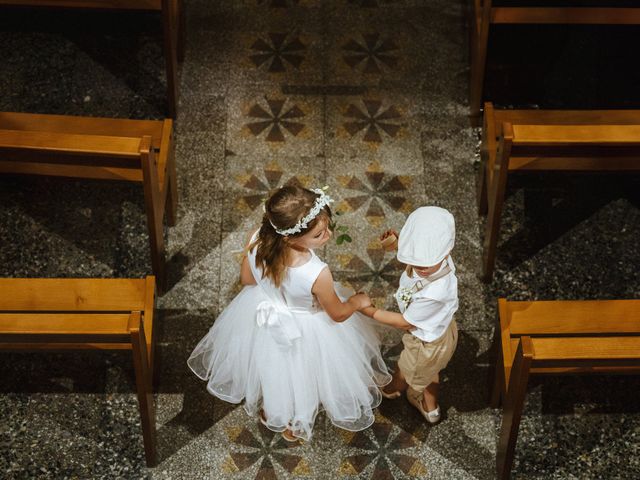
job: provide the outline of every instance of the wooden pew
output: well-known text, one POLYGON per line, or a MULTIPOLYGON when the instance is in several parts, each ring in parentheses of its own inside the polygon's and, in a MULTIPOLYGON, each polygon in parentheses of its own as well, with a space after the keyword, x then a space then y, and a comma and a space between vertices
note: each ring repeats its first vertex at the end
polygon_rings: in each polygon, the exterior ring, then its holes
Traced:
POLYGON ((143 279, 28 279, 0 278, 0 351, 114 350, 131 350, 135 369, 136 387, 140 411, 146 462, 150 467, 156 464, 156 436, 152 381, 154 354, 153 324, 155 293, 155 280, 151 275, 143 279))
POLYGON ((178 63, 184 59, 184 30, 185 20, 183 0, 36 0, 0 0, 0 6, 25 7, 38 7, 80 9, 113 10, 128 10, 155 11, 161 13, 163 25, 163 49, 166 73, 168 113, 171 118, 175 119, 178 105, 178 63))
POLYGON ((471 116, 474 121, 479 117, 482 100, 489 34, 492 25, 528 24, 621 25, 640 25, 640 8, 636 7, 628 8, 604 7, 554 7, 544 6, 544 2, 540 2, 543 7, 511 7, 501 6, 493 7, 493 0, 473 0, 470 25, 471 61, 470 90, 470 104, 471 116))
POLYGON ((515 172, 550 171, 601 172, 640 171, 640 110, 496 110, 491 103, 486 103, 481 146, 481 161, 478 196, 479 214, 488 216, 485 227, 483 251, 483 279, 490 282, 493 274, 504 198, 508 175, 515 172))
POLYGON ((533 375, 584 374, 596 373, 615 374, 640 374, 640 300, 574 301, 546 301, 512 302, 502 298, 498 302, 499 328, 496 328, 496 341, 499 351, 497 360, 491 404, 495 409, 503 401, 503 417, 497 449, 497 475, 499 479, 508 479, 510 475, 529 376, 533 375))
POLYGON ((143 187, 151 250, 152 268, 158 280, 159 291, 164 291, 165 275, 163 220, 166 211, 168 225, 175 225, 177 204, 177 189, 171 119, 160 121, 117 119, 0 112, 0 174, 17 174, 44 175, 96 179, 118 180, 141 183, 143 187))

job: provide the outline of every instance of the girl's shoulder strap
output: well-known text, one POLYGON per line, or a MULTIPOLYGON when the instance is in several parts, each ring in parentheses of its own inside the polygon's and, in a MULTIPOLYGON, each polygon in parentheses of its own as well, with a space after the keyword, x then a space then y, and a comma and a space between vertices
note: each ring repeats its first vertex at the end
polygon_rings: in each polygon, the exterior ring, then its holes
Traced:
POLYGON ((312 251, 312 255, 311 259, 302 267, 304 270, 304 274, 311 282, 313 284, 323 269, 327 268, 327 264, 323 261, 312 251))

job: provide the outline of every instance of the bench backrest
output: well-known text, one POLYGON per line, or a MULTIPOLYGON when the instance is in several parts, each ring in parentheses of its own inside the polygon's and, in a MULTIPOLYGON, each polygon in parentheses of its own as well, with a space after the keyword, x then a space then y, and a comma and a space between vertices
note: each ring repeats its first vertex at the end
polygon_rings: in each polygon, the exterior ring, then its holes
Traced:
POLYGON ((131 348, 130 330, 141 328, 141 319, 147 332, 148 355, 151 362, 152 356, 151 339, 153 324, 155 285, 155 277, 149 276, 144 279, 24 279, 0 278, 0 349, 17 349, 50 348, 54 344, 58 348, 131 348), (99 343, 107 343, 106 347, 99 347, 99 343))
POLYGON ((640 300, 607 300, 601 301, 595 300, 573 301, 508 301, 504 299, 499 299, 499 305, 501 318, 509 329, 511 336, 585 335, 604 335, 608 334, 625 335, 640 335, 640 300))
POLYGON ((170 130, 172 126, 172 121, 168 119, 164 120, 144 120, 75 116, 8 112, 0 112, 0 129, 27 132, 46 132, 58 134, 68 134, 139 138, 150 136, 152 140, 152 145, 155 150, 159 149, 166 129, 170 130))
POLYGON ((90 279, 8 278, 0 278, 0 312, 71 312, 75 311, 96 312, 130 312, 136 310, 141 311, 145 310, 145 297, 146 281, 142 279, 90 279))
POLYGON ((555 125, 513 124, 506 122, 502 124, 502 134, 497 140, 495 162, 506 167, 510 171, 636 171, 640 170, 640 124, 632 125, 555 125))
MULTIPOLYGON (((501 331, 500 335, 505 373, 505 378, 508 379, 521 338, 541 339, 540 358, 546 360, 554 360, 543 356, 541 352, 551 352, 557 349, 558 360, 565 354, 570 361, 572 351, 576 354, 582 349, 586 359, 592 354, 594 362, 585 362, 580 366, 576 361, 569 371, 555 368, 563 362, 546 362, 547 373, 559 373, 583 371, 611 371, 611 369, 596 361, 597 348, 605 349, 606 339, 614 346, 617 342, 623 350, 640 344, 640 300, 568 301, 511 301, 501 298, 498 302, 498 309, 501 331), (595 349, 590 354, 588 349, 595 349), (567 350, 563 355, 562 349, 567 350)), ((546 373, 543 369, 538 373, 546 373)))
POLYGON ((171 151, 172 120, 168 119, 160 121, 117 119, 0 112, 0 173, 32 174, 101 179, 121 180, 144 182, 144 170, 156 165, 157 174, 153 174, 160 188, 164 185, 165 168, 171 151))
MULTIPOLYGON (((534 337, 524 336, 519 338, 519 345, 515 352, 516 357, 520 355, 531 357, 531 368, 572 367, 592 367, 599 366, 613 369, 617 366, 626 367, 640 367, 640 336, 624 337, 588 337, 584 338, 566 337, 534 337)), ((514 363, 518 362, 518 358, 514 358, 514 363)))

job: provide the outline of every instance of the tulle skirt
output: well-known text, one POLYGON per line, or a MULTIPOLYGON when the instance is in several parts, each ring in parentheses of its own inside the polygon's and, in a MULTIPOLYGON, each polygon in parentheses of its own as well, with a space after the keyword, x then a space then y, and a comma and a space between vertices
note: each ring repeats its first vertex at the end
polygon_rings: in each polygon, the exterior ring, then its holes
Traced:
MULTIPOLYGON (((295 311, 294 316, 302 335, 286 348, 275 341, 268 328, 256 324, 256 308, 266 298, 258 286, 246 286, 219 316, 210 330, 194 349, 187 363, 196 375, 207 382, 207 390, 216 397, 231 403, 245 402, 244 407, 248 414, 254 416, 263 408, 269 429, 275 431, 292 430, 296 436, 307 440, 311 438, 314 421, 319 411, 323 410, 334 425, 352 431, 364 430, 374 422, 373 409, 381 403, 380 387, 390 382, 391 378, 380 352, 380 334, 372 320, 358 313, 341 323, 336 323, 324 312, 295 311)), ((346 296, 344 291, 339 291, 340 296, 346 296)))

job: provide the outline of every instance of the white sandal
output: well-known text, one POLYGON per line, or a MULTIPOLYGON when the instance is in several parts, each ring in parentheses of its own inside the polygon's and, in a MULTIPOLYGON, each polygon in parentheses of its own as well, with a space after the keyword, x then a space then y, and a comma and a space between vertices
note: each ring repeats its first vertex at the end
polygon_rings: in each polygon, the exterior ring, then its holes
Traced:
POLYGON ((422 401, 422 396, 415 398, 407 394, 407 398, 410 404, 411 404, 420 412, 427 422, 434 424, 438 423, 441 419, 441 413, 439 405, 433 410, 428 412, 425 410, 422 401))

